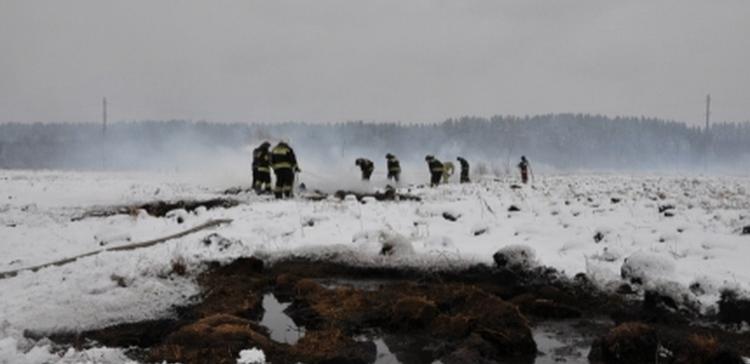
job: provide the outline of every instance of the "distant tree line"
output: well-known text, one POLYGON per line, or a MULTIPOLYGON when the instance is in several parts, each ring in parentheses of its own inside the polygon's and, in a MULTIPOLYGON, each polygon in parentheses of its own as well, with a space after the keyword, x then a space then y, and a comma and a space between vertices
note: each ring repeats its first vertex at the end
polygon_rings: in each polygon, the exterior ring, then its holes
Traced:
POLYGON ((205 162, 229 154, 249 155, 248 149, 263 140, 289 140, 303 162, 306 157, 334 163, 361 155, 382 158, 386 152, 394 153, 403 160, 420 161, 426 153, 453 159, 458 155, 499 165, 510 165, 525 154, 532 162, 562 170, 586 169, 599 170, 643 169, 689 169, 699 166, 746 169, 750 164, 750 123, 721 123, 713 125, 709 132, 683 123, 640 117, 611 117, 582 114, 550 114, 529 117, 495 116, 490 118, 464 117, 433 124, 414 124, 355 122, 320 124, 293 122, 275 124, 219 123, 176 121, 117 122, 109 125, 105 136, 100 125, 92 123, 14 123, 0 124, 0 168, 27 169, 118 169, 171 168, 177 165, 188 165, 193 161, 205 162))

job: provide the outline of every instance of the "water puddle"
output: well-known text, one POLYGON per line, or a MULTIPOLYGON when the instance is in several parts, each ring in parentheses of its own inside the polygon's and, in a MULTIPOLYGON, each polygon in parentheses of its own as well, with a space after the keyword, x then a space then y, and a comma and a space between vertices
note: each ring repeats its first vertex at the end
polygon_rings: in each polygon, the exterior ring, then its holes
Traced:
POLYGON ((354 338, 359 341, 372 341, 376 346, 376 359, 374 364, 399 364, 403 363, 414 364, 426 364, 435 363, 434 354, 431 340, 414 335, 409 335, 370 334, 354 338))
MULTIPOLYGON (((536 358, 520 358, 511 361, 518 364, 531 364, 588 363, 588 353, 595 337, 612 324, 605 321, 587 320, 563 320, 542 322, 533 326, 531 330, 539 352, 536 358)), ((379 332, 375 332, 355 337, 359 341, 371 341, 376 345, 377 351, 375 364, 424 364, 437 363, 435 356, 437 342, 429 338, 412 335, 396 335, 379 332)), ((291 303, 281 303, 274 294, 264 294, 263 301, 264 315, 259 323, 269 329, 271 338, 274 341, 293 345, 305 335, 305 328, 297 326, 294 322, 284 311, 291 303)), ((380 280, 361 281, 356 279, 351 281, 336 279, 320 283, 337 287, 354 286, 359 289, 368 288, 374 290, 387 282, 380 280)))
POLYGON ((540 353, 533 362, 534 364, 581 363, 589 363, 588 356, 592 343, 596 337, 606 331, 608 327, 611 327, 612 323, 605 320, 565 320, 561 321, 551 321, 539 323, 532 328, 532 333, 540 353))
MULTIPOLYGON (((539 352, 536 357, 516 358, 508 358, 508 363, 519 364, 553 364, 568 363, 572 364, 589 363, 588 358, 589 351, 593 340, 611 324, 605 321, 577 320, 564 320, 539 323, 532 328, 532 333, 539 352)), ((434 355, 437 343, 433 340, 412 335, 392 335, 380 333, 374 333, 357 337, 357 341, 371 341, 376 345, 377 351, 375 364, 420 364, 441 363, 434 355)))
POLYGON ((297 326, 294 322, 284 311, 291 303, 281 303, 274 295, 269 293, 264 295, 262 304, 264 310, 264 314, 259 324, 269 329, 271 338, 274 341, 293 345, 305 335, 305 328, 297 326))
POLYGON ((376 360, 373 364, 396 364, 400 363, 400 362, 393 352, 391 352, 387 345, 382 338, 378 338, 372 341, 376 346, 377 353, 376 356, 376 360))
POLYGON ((377 291, 384 286, 394 284, 395 280, 377 279, 360 279, 332 278, 330 279, 318 279, 315 281, 326 289, 345 288, 350 288, 368 291, 377 291))

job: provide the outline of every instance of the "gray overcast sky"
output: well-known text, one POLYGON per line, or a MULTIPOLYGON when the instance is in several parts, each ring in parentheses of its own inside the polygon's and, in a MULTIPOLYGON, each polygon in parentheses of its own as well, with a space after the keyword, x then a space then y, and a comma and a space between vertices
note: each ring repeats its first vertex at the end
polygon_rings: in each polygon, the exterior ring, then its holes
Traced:
POLYGON ((647 115, 701 124, 705 93, 714 94, 714 120, 750 121, 750 0, 639 0, 617 1, 591 0, 432 0, 355 1, 351 0, 187 1, 118 1, 0 0, 0 121, 98 121, 102 95, 110 99, 112 119, 183 119, 225 121, 340 121, 356 119, 383 121, 426 122, 464 115, 529 114, 556 112, 581 112, 614 115, 647 115))

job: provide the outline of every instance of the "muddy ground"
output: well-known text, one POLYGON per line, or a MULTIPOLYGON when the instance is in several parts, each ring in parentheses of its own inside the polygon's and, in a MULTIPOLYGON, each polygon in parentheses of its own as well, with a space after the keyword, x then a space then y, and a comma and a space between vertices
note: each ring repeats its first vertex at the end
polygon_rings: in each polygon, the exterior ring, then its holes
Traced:
POLYGON ((70 221, 79 221, 87 218, 98 217, 107 217, 117 215, 137 215, 140 210, 152 216, 159 217, 165 217, 169 212, 177 210, 184 210, 188 212, 192 212, 199 208, 211 209, 218 208, 229 208, 237 206, 241 203, 237 200, 226 198, 213 198, 205 200, 190 200, 156 201, 145 203, 132 205, 114 206, 96 208, 88 211, 80 216, 73 217, 70 221))
POLYGON ((81 347, 96 345, 130 348, 133 358, 144 362, 235 363, 240 350, 256 347, 263 350, 269 362, 278 363, 431 363, 438 360, 443 363, 742 363, 741 355, 750 356, 750 334, 733 332, 717 321, 720 317, 700 317, 671 304, 668 298, 638 293, 638 287, 624 287, 617 293, 604 293, 597 289, 582 275, 569 279, 548 268, 527 269, 479 265, 456 271, 428 271, 409 269, 355 267, 337 263, 296 259, 268 263, 252 257, 239 259, 227 265, 211 264, 198 278, 204 292, 191 306, 175 308, 177 318, 125 324, 81 333, 57 333, 51 336, 56 343, 81 347), (552 349, 550 342, 568 342, 552 349))

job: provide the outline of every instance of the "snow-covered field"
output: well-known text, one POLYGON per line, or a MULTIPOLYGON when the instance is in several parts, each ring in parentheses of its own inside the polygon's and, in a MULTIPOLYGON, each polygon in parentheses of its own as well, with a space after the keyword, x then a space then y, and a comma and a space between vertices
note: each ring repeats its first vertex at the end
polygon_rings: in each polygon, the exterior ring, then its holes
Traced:
POLYGON ((46 339, 36 342, 23 338, 23 331, 46 332, 88 329, 169 315, 172 306, 184 303, 199 290, 192 278, 202 262, 258 254, 272 258, 290 254, 331 255, 365 264, 429 266, 460 265, 469 262, 492 263, 492 254, 502 247, 524 245, 534 249, 538 263, 555 267, 572 276, 583 271, 606 288, 621 283, 620 272, 627 257, 626 269, 653 287, 675 293, 708 309, 715 303, 722 286, 750 290, 750 235, 741 235, 742 228, 750 224, 750 177, 658 177, 613 175, 567 175, 539 177, 532 186, 512 189, 513 179, 487 179, 469 185, 449 184, 437 188, 403 187, 401 192, 419 195, 423 201, 384 202, 329 199, 317 202, 300 199, 281 201, 245 193, 232 197, 244 202, 236 207, 175 214, 185 220, 152 217, 144 213, 73 219, 94 208, 163 200, 213 198, 235 182, 194 182, 183 176, 161 174, 1 171, 0 184, 0 272, 32 266, 107 247, 148 240, 178 232, 211 219, 228 218, 234 222, 146 248, 124 252, 106 252, 59 267, 52 267, 0 280, 0 363, 75 362, 121 362, 126 359, 119 349, 56 352, 46 339), (396 255, 379 255, 383 241, 399 243, 396 255), (172 262, 186 262, 189 275, 172 274, 172 262), (207 236, 215 233, 226 239, 214 237, 212 245, 203 243, 207 236), (672 209, 660 213, 659 208, 669 205, 672 209), (512 204, 521 211, 508 212, 512 204))

